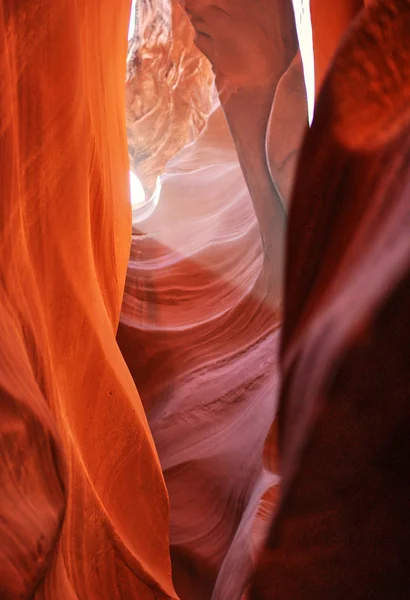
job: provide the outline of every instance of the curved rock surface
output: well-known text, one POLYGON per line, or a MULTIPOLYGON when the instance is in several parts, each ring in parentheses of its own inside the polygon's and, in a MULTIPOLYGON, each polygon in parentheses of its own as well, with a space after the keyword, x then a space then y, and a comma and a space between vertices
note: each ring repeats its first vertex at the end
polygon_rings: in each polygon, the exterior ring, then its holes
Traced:
POLYGON ((127 44, 126 35, 130 5, 128 1, 89 0, 76 2, 46 1, 17 2, 10 0, 0 5, 0 157, 1 179, 0 236, 0 408, 1 491, 0 498, 0 597, 4 600, 27 598, 58 600, 117 598, 140 599, 176 598, 171 579, 168 537, 168 499, 154 445, 136 388, 115 341, 129 251, 131 226, 124 105, 124 85, 127 44))
MULTIPOLYGON (((410 372, 409 319, 410 287, 410 49, 409 45, 410 5, 408 1, 378 0, 360 13, 346 34, 325 79, 315 111, 313 123, 302 149, 289 223, 285 308, 281 353, 282 383, 279 414, 279 454, 282 478, 280 504, 254 578, 251 600, 298 600, 302 597, 367 599, 408 598, 410 589, 408 512, 410 508, 410 372)), ((276 447, 268 442, 266 452, 276 458, 276 447)))

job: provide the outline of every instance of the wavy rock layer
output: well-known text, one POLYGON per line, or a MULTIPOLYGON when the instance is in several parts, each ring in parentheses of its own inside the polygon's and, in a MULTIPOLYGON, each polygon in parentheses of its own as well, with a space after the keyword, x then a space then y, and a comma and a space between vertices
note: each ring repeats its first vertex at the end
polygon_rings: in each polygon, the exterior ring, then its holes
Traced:
POLYGON ((262 259, 259 233, 251 202, 221 108, 216 105, 206 130, 195 143, 178 154, 162 177, 158 206, 150 217, 138 224, 134 222, 131 258, 128 271, 118 342, 140 392, 157 448, 171 500, 170 539, 175 583, 181 598, 239 598, 250 567, 252 548, 250 529, 259 498, 277 479, 266 474, 262 465, 263 442, 275 413, 277 325, 262 298, 253 295, 253 285, 259 273, 262 259))
MULTIPOLYGON (((278 322, 264 291, 259 284, 263 257, 259 227, 228 126, 216 95, 209 120, 205 109, 211 98, 209 66, 192 45, 193 30, 179 6, 174 6, 172 21, 161 2, 138 4, 145 18, 139 25, 129 53, 128 108, 130 153, 136 172, 149 187, 166 163, 147 208, 134 212, 132 246, 117 340, 141 395, 160 459, 170 499, 170 537, 174 584, 182 600, 239 600, 244 592, 276 498, 278 477, 263 468, 263 445, 276 411, 278 322), (185 69, 186 76, 176 83, 177 88, 162 84, 162 73, 155 68, 159 60, 166 65, 180 50, 185 43, 184 54, 173 64, 185 69), (174 110, 182 100, 200 85, 202 95, 184 112, 174 110), (154 106, 149 85, 144 83, 145 71, 158 78, 154 106), (200 128, 190 128, 192 143, 187 145, 186 128, 199 114, 206 119, 200 128), (135 106, 145 104, 152 107, 143 119, 135 118, 135 106), (170 26, 168 38, 158 26, 162 13, 170 26), (195 78, 190 80, 191 72, 184 65, 195 64, 195 78), (153 134, 150 138, 143 122, 147 119, 153 134), (140 30, 147 32, 145 43, 140 30), (162 133, 169 130, 169 139, 162 133)), ((307 118, 301 59, 298 54, 280 81, 269 124, 269 151, 275 177, 283 197, 288 198, 301 137, 307 118)))
POLYGON ((29 597, 67 600, 176 598, 171 581, 168 540, 168 502, 161 471, 139 396, 115 341, 129 249, 130 221, 127 148, 125 139, 124 86, 129 1, 88 0, 76 2, 34 1, 26 3, 7 1, 0 5, 0 157, 1 179, 0 233, 0 408, 1 493, 0 498, 0 595, 3 600, 29 597))

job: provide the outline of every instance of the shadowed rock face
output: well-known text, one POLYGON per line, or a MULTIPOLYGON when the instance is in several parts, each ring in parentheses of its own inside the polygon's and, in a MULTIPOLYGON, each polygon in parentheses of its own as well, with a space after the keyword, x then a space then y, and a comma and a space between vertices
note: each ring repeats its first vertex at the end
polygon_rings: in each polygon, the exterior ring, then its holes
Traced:
MULTIPOLYGON (((368 599, 407 598, 410 590, 408 513, 410 506, 410 422, 409 405, 410 385, 409 308, 410 296, 410 70, 410 3, 385 0, 374 3, 361 13, 345 37, 326 78, 317 103, 313 124, 305 139, 296 179, 289 226, 285 308, 281 354, 282 383, 279 413, 279 443, 282 480, 280 505, 254 578, 251 600, 295 600, 303 597, 368 599)), ((276 453, 267 442, 266 452, 276 453)))

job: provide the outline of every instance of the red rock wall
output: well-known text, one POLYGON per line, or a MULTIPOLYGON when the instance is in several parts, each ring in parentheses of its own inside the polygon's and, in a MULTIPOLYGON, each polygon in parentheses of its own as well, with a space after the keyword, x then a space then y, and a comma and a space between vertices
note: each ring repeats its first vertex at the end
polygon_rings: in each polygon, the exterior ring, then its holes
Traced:
MULTIPOLYGON (((410 385, 410 235, 410 54, 409 50, 410 2, 380 0, 361 13, 347 32, 329 70, 318 99, 313 124, 303 144, 289 222, 285 306, 281 352, 282 383, 279 410, 279 457, 282 477, 281 494, 277 512, 257 568, 250 597, 254 600, 294 600, 302 598, 408 599, 410 589, 408 512, 410 508, 410 416, 409 407, 410 385)), ((277 450, 267 439, 266 453, 276 458, 277 450)))

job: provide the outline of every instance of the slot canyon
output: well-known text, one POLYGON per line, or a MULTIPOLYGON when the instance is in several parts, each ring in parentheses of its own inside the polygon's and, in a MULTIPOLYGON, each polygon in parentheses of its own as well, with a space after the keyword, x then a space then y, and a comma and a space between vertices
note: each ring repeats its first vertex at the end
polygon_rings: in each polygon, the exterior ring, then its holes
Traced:
POLYGON ((410 0, 28 0, 3 0, 0 14, 0 600, 407 600, 410 596, 410 177, 410 0))

